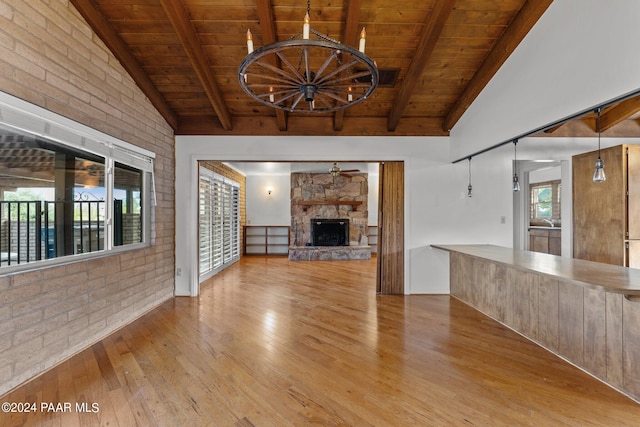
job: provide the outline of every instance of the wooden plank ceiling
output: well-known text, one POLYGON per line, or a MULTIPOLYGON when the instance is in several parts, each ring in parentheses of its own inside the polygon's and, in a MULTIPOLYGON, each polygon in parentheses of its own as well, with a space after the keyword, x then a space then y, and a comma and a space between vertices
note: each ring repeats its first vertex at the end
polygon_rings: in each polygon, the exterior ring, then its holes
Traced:
POLYGON ((311 28, 356 47, 359 30, 366 26, 367 38, 366 51, 382 70, 398 70, 398 77, 393 85, 378 88, 369 99, 347 110, 319 115, 286 112, 270 108, 254 100, 244 93, 238 82, 238 67, 247 53, 245 34, 251 28, 256 48, 275 41, 285 40, 300 31, 307 6, 305 0, 70 0, 120 61, 177 134, 247 135, 446 135, 484 87, 548 7, 553 0, 312 0, 310 4, 311 28))

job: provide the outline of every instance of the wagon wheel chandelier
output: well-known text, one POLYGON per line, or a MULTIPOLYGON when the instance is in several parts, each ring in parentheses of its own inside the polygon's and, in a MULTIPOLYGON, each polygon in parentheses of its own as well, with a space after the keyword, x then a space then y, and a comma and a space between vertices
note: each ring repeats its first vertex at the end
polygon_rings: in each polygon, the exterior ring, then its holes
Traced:
POLYGON ((370 96, 378 85, 379 75, 376 63, 365 54, 365 32, 364 27, 360 35, 359 49, 354 49, 312 29, 309 24, 310 0, 307 3, 307 13, 304 19, 303 30, 284 41, 276 42, 254 50, 251 31, 247 30, 247 44, 248 54, 240 65, 238 76, 240 85, 248 95, 265 105, 291 112, 314 113, 327 113, 347 108, 362 102, 370 96))

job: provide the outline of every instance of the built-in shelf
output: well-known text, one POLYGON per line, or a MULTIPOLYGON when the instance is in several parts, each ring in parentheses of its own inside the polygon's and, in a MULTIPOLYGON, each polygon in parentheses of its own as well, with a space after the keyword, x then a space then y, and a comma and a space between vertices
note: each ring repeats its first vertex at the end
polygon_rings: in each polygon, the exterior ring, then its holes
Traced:
POLYGON ((368 243, 371 249, 372 254, 373 253, 377 253, 378 239, 378 227, 377 225, 373 226, 369 225, 368 228, 368 243))
POLYGON ((290 227, 286 226, 244 226, 244 255, 287 255, 289 246, 289 231, 290 227))
POLYGON ((335 200, 334 200, 299 200, 297 203, 298 205, 303 207, 303 211, 307 210, 309 206, 318 205, 348 205, 357 206, 362 205, 362 201, 335 200))

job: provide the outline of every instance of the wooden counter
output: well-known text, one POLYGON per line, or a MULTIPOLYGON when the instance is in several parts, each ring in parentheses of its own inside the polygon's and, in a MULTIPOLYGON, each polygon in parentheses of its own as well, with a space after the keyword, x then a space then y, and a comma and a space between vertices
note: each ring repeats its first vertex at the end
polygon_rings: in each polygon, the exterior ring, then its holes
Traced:
POLYGON ((448 251, 450 263, 450 294, 509 327, 635 400, 640 402, 640 270, 489 245, 432 245, 432 247, 448 251))
POLYGON ((452 252, 456 252, 489 260, 521 270, 526 270, 542 274, 553 278, 578 284, 591 288, 629 295, 640 296, 640 269, 633 269, 607 264, 556 256, 537 252, 524 251, 492 245, 431 245, 432 247, 452 252))

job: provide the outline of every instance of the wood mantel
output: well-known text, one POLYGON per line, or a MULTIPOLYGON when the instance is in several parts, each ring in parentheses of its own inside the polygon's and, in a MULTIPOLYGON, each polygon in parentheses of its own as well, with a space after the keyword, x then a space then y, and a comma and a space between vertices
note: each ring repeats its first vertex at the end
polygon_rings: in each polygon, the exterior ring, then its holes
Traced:
POLYGON ((357 206, 362 205, 362 201, 335 200, 304 200, 306 201, 299 200, 296 205, 302 206, 305 213, 308 207, 308 206, 319 205, 348 205, 357 206))

